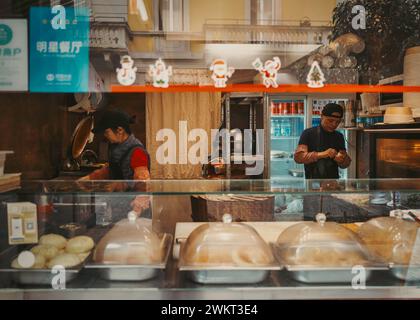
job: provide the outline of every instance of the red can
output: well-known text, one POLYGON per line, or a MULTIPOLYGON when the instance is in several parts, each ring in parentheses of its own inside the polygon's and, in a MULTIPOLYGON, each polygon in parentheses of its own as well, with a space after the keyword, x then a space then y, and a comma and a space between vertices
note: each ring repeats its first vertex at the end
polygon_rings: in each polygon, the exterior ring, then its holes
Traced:
POLYGON ((283 103, 279 102, 281 103, 278 103, 278 113, 279 115, 283 114, 283 103))
POLYGON ((304 103, 305 102, 302 101, 298 102, 298 114, 304 114, 304 103))
POLYGON ((293 101, 291 102, 291 106, 290 113, 293 114, 297 114, 297 103, 293 101))
POLYGON ((272 102, 271 103, 271 114, 274 115, 277 113, 277 108, 276 103, 272 102))
POLYGON ((288 102, 286 103, 284 103, 283 108, 283 114, 290 114, 290 103, 288 102))

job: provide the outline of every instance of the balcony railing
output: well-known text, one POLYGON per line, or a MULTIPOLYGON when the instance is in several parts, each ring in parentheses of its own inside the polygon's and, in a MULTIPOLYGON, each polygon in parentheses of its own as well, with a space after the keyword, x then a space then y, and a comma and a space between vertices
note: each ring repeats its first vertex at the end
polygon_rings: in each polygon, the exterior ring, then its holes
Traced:
POLYGON ((91 9, 91 18, 93 22, 123 23, 127 23, 128 11, 128 1, 114 0, 84 0, 91 9))
POLYGON ((309 22, 295 21, 285 21, 269 22, 257 25, 252 25, 246 20, 208 20, 204 26, 204 35, 206 43, 243 43, 276 45, 291 44, 305 44, 322 45, 328 43, 328 37, 331 31, 331 27, 328 22, 322 21, 309 22))

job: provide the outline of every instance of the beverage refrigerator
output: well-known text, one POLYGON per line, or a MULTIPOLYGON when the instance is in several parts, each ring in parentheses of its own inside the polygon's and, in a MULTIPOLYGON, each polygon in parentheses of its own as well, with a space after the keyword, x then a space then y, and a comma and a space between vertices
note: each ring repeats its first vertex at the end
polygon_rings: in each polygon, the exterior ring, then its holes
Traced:
MULTIPOLYGON (((305 186, 304 165, 296 163, 293 157, 301 135, 306 128, 313 127, 320 125, 320 120, 322 109, 326 104, 332 102, 340 104, 345 109, 349 102, 353 103, 355 98, 354 94, 323 94, 291 95, 284 94, 280 95, 266 95, 265 101, 266 137, 265 152, 266 178, 271 180, 272 187, 303 189, 305 186)), ((350 128, 343 128, 343 122, 337 130, 343 134, 345 139, 347 152, 353 160, 351 166, 344 170, 340 169, 340 179, 354 178, 356 170, 356 128, 355 124, 350 128)), ((276 196, 276 210, 281 210, 282 213, 300 213, 303 209, 302 199, 298 196, 285 199, 280 199, 276 196)))
POLYGON ((308 115, 307 97, 303 96, 279 96, 269 95, 268 102, 267 111, 269 115, 268 127, 266 133, 269 138, 268 146, 269 150, 267 157, 270 163, 269 177, 273 180, 288 180, 288 187, 298 186, 303 183, 304 175, 304 166, 296 163, 293 158, 293 155, 298 143, 301 134, 307 126, 307 113, 308 115))

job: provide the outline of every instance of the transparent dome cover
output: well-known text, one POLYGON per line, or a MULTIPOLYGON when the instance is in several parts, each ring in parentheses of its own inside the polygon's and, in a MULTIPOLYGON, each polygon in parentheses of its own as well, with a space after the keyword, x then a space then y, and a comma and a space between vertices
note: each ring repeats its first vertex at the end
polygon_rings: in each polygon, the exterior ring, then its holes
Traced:
POLYGON ((304 222, 293 225, 284 230, 279 236, 276 242, 276 252, 281 261, 285 264, 290 266, 311 267, 351 267, 357 265, 365 265, 369 264, 370 257, 355 233, 348 229, 334 222, 326 222, 326 218, 324 214, 317 214, 317 222, 304 222))
POLYGON ((262 267, 270 265, 274 263, 274 258, 270 247, 251 226, 241 223, 232 223, 232 219, 230 215, 223 215, 223 222, 207 223, 200 226, 193 230, 186 241, 183 245, 181 251, 180 262, 182 266, 199 267, 262 267))
POLYGON ((388 263, 392 263, 402 265, 406 265, 410 263, 412 252, 416 237, 418 227, 417 223, 404 220, 403 221, 402 216, 390 217, 381 217, 372 219, 362 225, 358 230, 358 234, 369 250, 372 254, 388 263))
POLYGON ((94 262, 100 264, 127 265, 148 265, 161 263, 163 257, 162 238, 152 230, 152 226, 149 219, 138 219, 134 213, 129 213, 128 218, 120 221, 100 240, 95 250, 93 258, 94 262))

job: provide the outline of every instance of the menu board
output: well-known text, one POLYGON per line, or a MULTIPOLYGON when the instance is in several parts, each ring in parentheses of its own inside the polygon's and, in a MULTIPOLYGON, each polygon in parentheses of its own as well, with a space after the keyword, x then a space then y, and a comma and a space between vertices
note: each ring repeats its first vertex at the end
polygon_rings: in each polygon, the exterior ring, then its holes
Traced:
POLYGON ((27 21, 24 19, 0 19, 0 91, 28 91, 28 65, 27 26, 27 21))
POLYGON ((88 92, 89 66, 89 12, 87 8, 63 8, 61 12, 49 7, 32 7, 30 14, 30 92, 88 92), (58 26, 57 25, 60 21, 66 21, 58 26))

